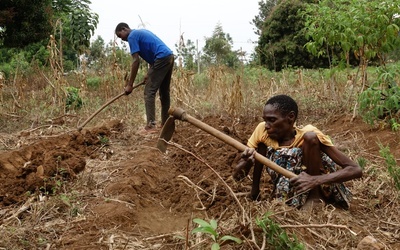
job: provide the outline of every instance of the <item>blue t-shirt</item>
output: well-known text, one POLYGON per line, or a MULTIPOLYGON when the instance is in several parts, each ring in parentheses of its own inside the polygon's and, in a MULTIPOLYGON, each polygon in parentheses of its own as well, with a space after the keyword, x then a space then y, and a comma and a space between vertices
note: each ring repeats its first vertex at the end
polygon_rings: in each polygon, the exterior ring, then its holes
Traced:
POLYGON ((128 41, 130 48, 131 54, 138 53, 140 57, 150 64, 153 65, 156 59, 160 59, 173 54, 173 52, 169 49, 165 43, 154 34, 150 31, 145 29, 133 29, 130 33, 128 37, 128 41))

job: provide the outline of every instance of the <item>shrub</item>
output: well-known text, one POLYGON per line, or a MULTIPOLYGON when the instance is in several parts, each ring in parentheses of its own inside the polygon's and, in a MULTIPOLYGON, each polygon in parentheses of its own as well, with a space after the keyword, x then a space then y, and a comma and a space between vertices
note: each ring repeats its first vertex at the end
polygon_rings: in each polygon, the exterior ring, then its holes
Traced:
POLYGON ((400 88, 396 82, 396 76, 399 70, 395 68, 377 68, 378 73, 378 77, 376 81, 359 95, 360 109, 361 115, 364 120, 372 126, 376 120, 383 119, 390 124, 392 129, 394 130, 398 129, 398 125, 400 122, 400 118, 396 116, 400 109, 400 88))
POLYGON ((276 223, 270 218, 271 213, 267 213, 260 219, 256 219, 256 223, 263 231, 266 237, 269 244, 273 249, 280 250, 292 249, 297 250, 301 250, 305 249, 304 245, 298 241, 296 235, 288 235, 284 229, 283 229, 276 223))
POLYGON ((83 103, 82 99, 79 94, 80 89, 73 87, 67 87, 66 90, 67 94, 66 101, 65 105, 66 111, 72 110, 79 109, 82 107, 83 103))
POLYGON ((87 84, 88 88, 90 88, 94 90, 97 90, 99 87, 101 83, 101 78, 99 77, 89 77, 91 78, 87 78, 87 84))
POLYGON ((391 154, 390 149, 389 147, 385 147, 381 144, 379 144, 380 149, 379 152, 381 156, 385 159, 385 161, 389 174, 393 179, 396 189, 400 191, 400 166, 397 166, 396 160, 394 156, 391 154))

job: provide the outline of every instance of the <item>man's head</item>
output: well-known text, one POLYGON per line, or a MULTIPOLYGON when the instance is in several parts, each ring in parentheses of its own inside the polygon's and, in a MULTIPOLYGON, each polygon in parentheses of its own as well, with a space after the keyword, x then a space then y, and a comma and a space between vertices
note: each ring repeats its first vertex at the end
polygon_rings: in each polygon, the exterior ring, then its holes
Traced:
POLYGON ((115 33, 117 36, 118 37, 124 41, 127 41, 127 39, 131 31, 131 30, 128 24, 122 22, 118 24, 115 29, 115 33))
POLYGON ((279 141, 286 139, 293 131, 293 126, 297 118, 298 114, 298 107, 296 102, 290 97, 286 95, 278 95, 271 98, 267 101, 263 111, 263 118, 265 122, 265 128, 272 139, 279 141))

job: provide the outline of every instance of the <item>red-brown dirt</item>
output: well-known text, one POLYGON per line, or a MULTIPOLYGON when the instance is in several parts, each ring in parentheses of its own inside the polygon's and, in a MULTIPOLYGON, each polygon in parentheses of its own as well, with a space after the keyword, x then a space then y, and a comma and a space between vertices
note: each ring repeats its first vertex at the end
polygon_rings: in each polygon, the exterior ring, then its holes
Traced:
MULTIPOLYGON (((244 194, 249 192, 251 182, 250 177, 241 182, 234 182, 231 177, 232 169, 236 162, 237 150, 188 123, 177 121, 175 134, 166 154, 162 154, 156 147, 158 134, 144 136, 136 134, 119 121, 110 121, 101 126, 63 132, 49 129, 22 132, 14 137, 15 149, 0 151, 0 230, 7 236, 0 240, 0 248, 12 246, 18 249, 184 249, 197 243, 200 249, 209 249, 210 244, 201 244, 196 236, 189 233, 194 227, 192 218, 217 219, 222 232, 244 239, 251 239, 250 229, 240 224, 242 214, 240 205, 253 220, 268 211, 275 212, 274 218, 279 224, 284 225, 311 249, 355 249, 362 238, 369 235, 374 237, 384 249, 400 249, 400 222, 398 208, 399 201, 390 179, 376 174, 378 170, 382 170, 384 162, 379 153, 378 142, 389 146, 399 164, 400 144, 399 134, 388 130, 373 130, 360 120, 351 122, 349 117, 341 116, 324 124, 316 124, 326 133, 331 135, 336 145, 354 159, 361 157, 368 160, 363 179, 347 182, 354 195, 351 208, 347 210, 331 207, 318 207, 310 211, 299 211, 267 199, 271 186, 267 176, 263 175, 262 200, 258 202, 248 200, 244 194), (218 173, 238 197, 239 205, 230 192, 212 169, 218 173), (14 227, 19 234, 9 232, 10 225, 14 227), (57 197, 63 197, 62 202, 56 202, 57 197)), ((206 117, 202 121, 244 143, 258 122, 257 117, 245 117, 234 120, 228 117, 206 117)), ((253 243, 239 245, 227 244, 221 249, 252 249, 253 243)), ((11 142, 10 135, 0 135, 3 142, 11 142)), ((260 231, 255 230, 257 239, 260 231)), ((261 246, 260 237, 257 244, 261 246)))

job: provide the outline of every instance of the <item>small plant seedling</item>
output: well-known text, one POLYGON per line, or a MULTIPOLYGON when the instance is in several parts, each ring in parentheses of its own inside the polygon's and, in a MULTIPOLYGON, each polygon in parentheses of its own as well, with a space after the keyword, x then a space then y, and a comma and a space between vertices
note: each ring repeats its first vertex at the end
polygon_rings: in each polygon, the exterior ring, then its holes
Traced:
POLYGON ((280 227, 280 225, 273 221, 270 217, 271 213, 267 212, 261 219, 256 219, 256 224, 262 229, 267 238, 269 245, 274 249, 281 250, 286 249, 290 249, 301 250, 305 249, 304 245, 298 241, 296 235, 288 235, 286 231, 280 227))
POLYGON ((109 143, 109 138, 105 136, 101 135, 100 134, 99 138, 101 145, 108 145, 109 143))
POLYGON ((357 159, 358 165, 364 170, 368 162, 367 159, 366 159, 362 157, 361 157, 357 159))
POLYGON ((219 233, 217 231, 217 226, 218 228, 217 221, 213 219, 209 221, 209 223, 201 219, 197 218, 193 219, 193 221, 199 225, 198 227, 192 230, 192 234, 199 233, 204 233, 209 235, 213 241, 212 245, 211 246, 211 250, 219 250, 221 245, 220 244, 228 240, 236 242, 237 244, 241 244, 242 240, 238 238, 233 236, 227 235, 220 237, 219 233))

